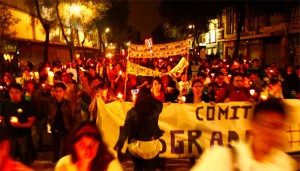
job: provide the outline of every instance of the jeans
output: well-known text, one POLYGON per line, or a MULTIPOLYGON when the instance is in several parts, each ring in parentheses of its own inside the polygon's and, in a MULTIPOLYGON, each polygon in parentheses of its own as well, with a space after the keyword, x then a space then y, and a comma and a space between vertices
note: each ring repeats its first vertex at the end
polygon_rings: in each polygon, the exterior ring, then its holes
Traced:
POLYGON ((57 161, 62 157, 66 155, 66 150, 67 133, 62 133, 52 130, 53 149, 54 159, 53 161, 57 161))
POLYGON ((29 166, 30 164, 30 156, 31 150, 29 149, 32 149, 31 144, 30 144, 32 140, 29 139, 32 137, 28 136, 20 136, 22 137, 12 138, 11 139, 11 154, 14 159, 18 159, 23 163, 29 166))
POLYGON ((130 154, 133 161, 134 169, 134 171, 155 171, 158 165, 158 161, 159 157, 158 156, 160 155, 157 155, 157 156, 153 158, 148 160, 133 156, 134 155, 130 154))
POLYGON ((37 119, 35 123, 37 132, 38 140, 38 145, 43 145, 43 133, 45 126, 46 122, 46 118, 45 117, 43 118, 38 120, 37 119))

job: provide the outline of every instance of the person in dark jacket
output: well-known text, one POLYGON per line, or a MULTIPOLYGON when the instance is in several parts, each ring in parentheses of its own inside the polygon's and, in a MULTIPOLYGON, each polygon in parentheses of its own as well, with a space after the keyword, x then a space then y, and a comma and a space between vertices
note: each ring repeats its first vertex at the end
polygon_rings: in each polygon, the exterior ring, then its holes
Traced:
MULTIPOLYGON (((138 94, 136 101, 135 106, 127 112, 125 123, 123 128, 120 132, 119 138, 115 146, 115 150, 119 152, 122 148, 127 137, 129 144, 136 140, 141 141, 150 141, 159 139, 162 135, 162 131, 160 129, 158 125, 159 114, 161 113, 163 106, 161 102, 151 95, 150 91, 141 89, 141 90, 138 94)), ((135 155, 130 153, 133 161, 135 171, 139 170, 155 170, 158 164, 158 153, 154 158, 150 159, 144 159, 135 155)))
POLYGON ((49 104, 49 117, 48 121, 50 126, 51 126, 51 130, 53 141, 53 146, 54 158, 53 162, 57 162, 58 161, 60 157, 62 157, 66 154, 66 150, 65 143, 67 139, 68 134, 71 129, 75 124, 75 118, 72 113, 72 106, 71 102, 65 99, 64 95, 66 88, 65 84, 62 82, 58 82, 54 84, 55 96, 55 97, 50 99, 49 104))
POLYGON ((203 93, 203 88, 204 86, 201 80, 199 79, 194 79, 192 82, 192 92, 186 95, 186 101, 184 102, 189 103, 201 103, 203 102, 208 103, 212 101, 214 100, 212 99, 207 95, 209 94, 203 93))

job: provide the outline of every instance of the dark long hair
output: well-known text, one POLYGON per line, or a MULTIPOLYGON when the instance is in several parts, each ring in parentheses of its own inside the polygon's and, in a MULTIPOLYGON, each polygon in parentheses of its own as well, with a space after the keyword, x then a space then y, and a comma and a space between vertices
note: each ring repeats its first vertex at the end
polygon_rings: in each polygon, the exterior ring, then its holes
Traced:
POLYGON ((157 109, 158 105, 162 103, 156 99, 156 98, 152 96, 151 92, 146 90, 143 90, 138 93, 137 98, 135 103, 134 108, 137 112, 139 118, 147 118, 153 115, 153 111, 157 109))
POLYGON ((102 138, 102 136, 98 128, 95 124, 95 123, 88 121, 84 121, 78 126, 72 134, 69 140, 71 145, 70 147, 70 151, 73 164, 74 163, 75 163, 79 160, 75 150, 75 144, 84 136, 88 136, 96 140, 100 143, 98 149, 97 153, 91 164, 91 170, 106 170, 110 162, 114 159, 113 155, 109 152, 107 147, 102 138), (88 128, 90 129, 83 129, 85 128, 89 127, 88 128))

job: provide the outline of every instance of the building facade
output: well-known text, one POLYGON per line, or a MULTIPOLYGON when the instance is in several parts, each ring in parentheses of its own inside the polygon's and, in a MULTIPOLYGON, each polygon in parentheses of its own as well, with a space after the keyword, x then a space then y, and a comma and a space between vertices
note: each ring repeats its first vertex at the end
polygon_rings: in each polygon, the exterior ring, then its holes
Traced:
MULTIPOLYGON (((294 65, 300 64, 300 6, 295 6, 288 10, 288 13, 278 13, 270 15, 260 14, 256 14, 255 7, 250 8, 246 4, 245 18, 241 33, 240 44, 238 52, 250 60, 259 59, 260 63, 266 65, 274 63, 279 67, 282 68, 289 64, 294 65)), ((237 34, 237 16, 236 11, 232 8, 226 8, 220 16, 215 20, 211 20, 210 28, 209 32, 200 36, 201 43, 206 43, 206 52, 208 55, 212 54, 219 54, 223 58, 226 56, 232 57, 234 51, 237 34)))

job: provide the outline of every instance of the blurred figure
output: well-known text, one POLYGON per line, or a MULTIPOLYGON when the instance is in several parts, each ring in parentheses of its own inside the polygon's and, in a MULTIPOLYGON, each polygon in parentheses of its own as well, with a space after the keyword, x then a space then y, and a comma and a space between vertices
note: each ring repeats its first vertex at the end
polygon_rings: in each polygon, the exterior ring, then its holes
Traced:
POLYGON ((54 170, 57 171, 98 171, 102 170, 111 171, 122 171, 123 169, 121 165, 117 159, 113 156, 111 152, 109 152, 107 147, 103 140, 99 130, 94 123, 88 121, 84 121, 78 127, 70 138, 70 150, 71 154, 65 156, 58 161, 54 170))
POLYGON ((3 171, 33 171, 33 169, 32 169, 20 162, 15 160, 10 156, 11 146, 11 142, 7 131, 4 126, 0 126, 0 170, 3 171))
POLYGON ((132 158, 135 171, 151 170, 155 170, 158 164, 158 159, 160 148, 160 144, 159 139, 163 134, 158 125, 158 119, 164 105, 158 100, 152 96, 150 92, 143 90, 141 90, 138 94, 134 107, 127 112, 125 123, 123 129, 120 130, 119 138, 115 146, 115 149, 119 154, 127 138, 129 143, 128 149, 132 158))
POLYGON ((300 98, 300 65, 297 65, 295 68, 297 76, 297 82, 296 80, 297 83, 296 93, 295 91, 296 95, 296 96, 299 100, 300 98))
POLYGON ((280 99, 270 99, 258 103, 255 107, 253 115, 250 121, 251 127, 252 138, 249 143, 241 142, 236 143, 230 148, 216 146, 206 150, 198 161, 190 171, 223 171, 240 170, 275 171, 292 171, 296 170, 296 164, 290 156, 280 150, 279 149, 285 128, 285 123, 289 115, 285 111, 285 105, 280 99))
POLYGON ((284 83, 283 81, 284 97, 287 98, 295 98, 297 97, 293 96, 293 93, 296 92, 297 88, 297 86, 299 86, 297 81, 294 80, 298 80, 296 72, 293 70, 292 66, 287 66, 284 73, 283 72, 284 83))
POLYGON ((31 103, 23 99, 22 94, 22 85, 14 83, 9 86, 9 91, 10 99, 2 105, 1 120, 4 120, 7 127, 7 130, 11 139, 11 153, 13 158, 19 158, 21 162, 29 166, 32 158, 32 145, 31 130, 33 125, 35 121, 36 116, 35 111, 31 103))
POLYGON ((72 105, 69 101, 64 98, 65 90, 66 92, 66 87, 64 83, 62 82, 58 82, 54 84, 54 88, 55 94, 54 92, 55 97, 52 97, 49 101, 49 115, 48 113, 49 118, 48 120, 50 127, 51 125, 51 130, 53 142, 53 148, 54 158, 53 162, 54 162, 58 161, 60 157, 64 156, 66 153, 66 144, 65 144, 67 136, 70 130, 74 125, 75 127, 75 117, 72 113, 72 105))

